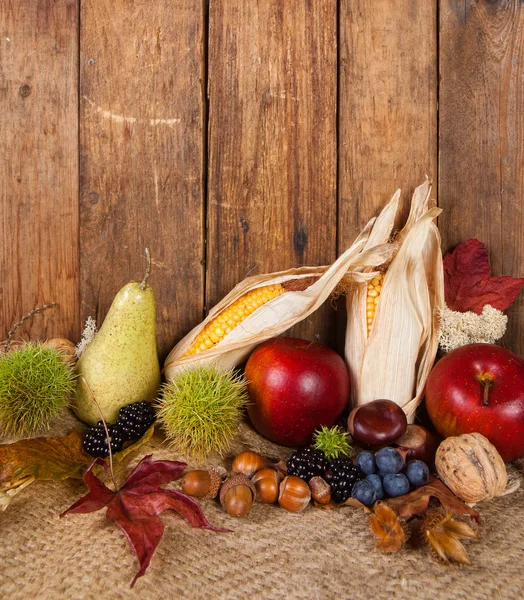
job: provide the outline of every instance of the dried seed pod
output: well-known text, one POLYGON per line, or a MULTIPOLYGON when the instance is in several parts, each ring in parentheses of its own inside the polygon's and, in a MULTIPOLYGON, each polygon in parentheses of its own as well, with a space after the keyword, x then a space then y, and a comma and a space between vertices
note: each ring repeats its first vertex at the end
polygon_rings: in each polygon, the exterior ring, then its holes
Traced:
POLYGON ((280 491, 278 499, 279 504, 287 511, 297 513, 303 511, 308 505, 311 499, 311 491, 307 483, 298 477, 296 476, 286 476, 280 485, 280 491))
POLYGON ((256 488, 248 477, 240 473, 235 473, 225 481, 220 490, 220 502, 230 516, 240 518, 247 516, 251 509, 253 503, 256 497, 256 488))
POLYGON ((72 364, 76 363, 77 358, 75 352, 76 348, 74 344, 70 341, 66 339, 62 338, 53 338, 46 341, 41 344, 45 347, 52 348, 63 354, 64 358, 68 363, 72 364))
POLYGON ((185 474, 181 483, 182 491, 186 494, 204 499, 216 498, 223 479, 227 472, 223 467, 217 467, 207 470, 197 470, 191 471, 185 474))
POLYGON ((477 534, 468 523, 454 519, 452 513, 438 509, 428 511, 425 516, 421 526, 422 541, 427 544, 436 559, 445 564, 453 563, 464 564, 470 564, 469 556, 459 539, 470 539, 478 537, 477 534))
POLYGON ((329 504, 331 497, 331 490, 330 486, 321 476, 316 476, 310 479, 309 484, 311 491, 312 496, 315 501, 321 504, 329 504))
POLYGON ((471 433, 445 439, 440 445, 435 456, 435 466, 440 479, 462 500, 474 503, 490 499, 503 493, 507 484, 507 473, 505 463, 496 449, 484 436, 478 433, 471 433))
POLYGON ((244 451, 235 457, 232 464, 232 472, 241 473, 251 478, 256 472, 264 468, 269 463, 263 457, 256 453, 251 451, 244 451))
POLYGON ((256 488, 258 500, 263 503, 274 503, 278 500, 279 492, 279 485, 283 477, 281 473, 271 468, 266 468, 259 471, 253 476, 252 481, 256 488))

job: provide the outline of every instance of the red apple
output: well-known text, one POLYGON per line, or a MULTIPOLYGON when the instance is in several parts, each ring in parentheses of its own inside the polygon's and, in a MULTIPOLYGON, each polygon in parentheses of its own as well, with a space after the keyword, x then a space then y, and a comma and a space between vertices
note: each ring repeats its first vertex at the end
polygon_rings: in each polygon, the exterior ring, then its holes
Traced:
POLYGON ((322 426, 333 426, 348 403, 350 387, 350 378, 344 361, 337 353, 321 344, 301 339, 291 338, 274 338, 263 343, 254 350, 246 364, 245 375, 248 381, 248 391, 251 404, 248 407, 248 414, 255 429, 268 439, 286 446, 301 446, 309 443, 315 430, 322 426))
POLYGON ((524 455, 524 360, 508 350, 496 345, 479 343, 461 347, 447 354, 435 365, 428 378, 426 386, 426 402, 428 413, 436 429, 442 436, 446 437, 475 432, 481 433, 495 446, 505 461, 509 462, 524 455))

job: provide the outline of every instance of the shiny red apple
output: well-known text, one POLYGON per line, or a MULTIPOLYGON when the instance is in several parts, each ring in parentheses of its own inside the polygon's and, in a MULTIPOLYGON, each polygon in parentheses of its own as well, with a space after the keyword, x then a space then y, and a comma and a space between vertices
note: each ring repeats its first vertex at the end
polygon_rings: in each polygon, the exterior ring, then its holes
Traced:
POLYGON ((245 375, 248 381, 248 390, 250 401, 247 412, 255 429, 265 437, 280 444, 290 446, 301 446, 309 443, 315 430, 322 426, 333 426, 348 403, 350 388, 350 378, 344 361, 337 353, 322 344, 301 339, 283 337, 270 339, 257 347, 246 364, 245 375))
POLYGON ((478 432, 485 436, 497 449, 506 463, 524 455, 524 360, 508 350, 496 345, 479 343, 460 347, 447 354, 435 365, 428 378, 426 386, 426 402, 428 413, 437 431, 444 437, 459 435, 465 433, 478 432))

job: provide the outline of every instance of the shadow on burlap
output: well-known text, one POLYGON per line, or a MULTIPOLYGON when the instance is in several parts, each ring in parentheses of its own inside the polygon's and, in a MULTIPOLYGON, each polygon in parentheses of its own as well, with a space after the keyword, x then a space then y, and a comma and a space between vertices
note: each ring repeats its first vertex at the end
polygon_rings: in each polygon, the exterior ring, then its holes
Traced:
MULTIPOLYGON (((233 521, 214 500, 202 502, 203 511, 214 525, 232 529, 233 533, 218 533, 194 529, 173 512, 163 513, 165 532, 145 577, 139 579, 133 590, 128 587, 139 565, 119 528, 104 517, 104 512, 59 518, 59 514, 87 491, 83 482, 70 480, 62 483, 36 482, 19 494, 0 517, 0 596, 1 600, 54 599, 207 599, 349 599, 354 600, 419 599, 510 600, 524 597, 524 490, 477 506, 482 514, 481 539, 466 544, 473 566, 460 568, 442 566, 434 561, 424 549, 409 543, 398 554, 386 555, 377 552, 363 512, 350 508, 328 511, 309 508, 297 516, 275 506, 256 504, 246 519, 233 521)), ((260 437, 247 425, 243 424, 230 455, 253 448, 268 457, 288 457, 290 450, 270 443, 260 437)), ((155 459, 183 459, 168 448, 160 435, 156 435, 118 470, 119 479, 146 454, 153 453, 155 459)), ((76 424, 68 417, 51 434, 66 434, 76 424)), ((522 459, 511 468, 522 477, 524 466, 522 459)))

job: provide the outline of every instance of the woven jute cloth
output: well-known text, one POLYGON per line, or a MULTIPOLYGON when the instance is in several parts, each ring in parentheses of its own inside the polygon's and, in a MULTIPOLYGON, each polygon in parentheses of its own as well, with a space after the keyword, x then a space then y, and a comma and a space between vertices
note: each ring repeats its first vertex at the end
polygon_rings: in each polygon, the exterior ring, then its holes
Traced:
MULTIPOLYGON (((390 555, 377 552, 364 512, 349 508, 327 511, 310 507, 296 516, 276 506, 255 504, 247 519, 234 520, 213 500, 200 503, 206 515, 215 526, 232 529, 232 533, 217 533, 192 528, 173 511, 162 514, 165 532, 146 574, 131 590, 129 585, 138 568, 138 563, 119 528, 105 517, 103 513, 59 515, 88 490, 82 481, 69 480, 61 483, 37 482, 22 491, 0 517, 0 596, 1 600, 58 599, 249 599, 349 599, 353 600, 420 599, 522 599, 524 595, 524 490, 478 505, 482 518, 479 539, 466 544, 473 566, 459 568, 439 565, 425 549, 412 540, 399 553, 390 555)), ((287 457, 291 450, 268 443, 243 424, 230 456, 246 449, 254 449, 274 458, 287 457)), ((116 476, 120 478, 146 454, 152 454, 155 459, 183 459, 167 447, 161 435, 155 434, 151 442, 125 461, 116 476)), ((52 434, 66 434, 75 423, 68 417, 52 434)), ((524 478, 524 463, 521 459, 511 466, 512 474, 524 478)), ((231 460, 222 463, 229 468, 231 460)))

